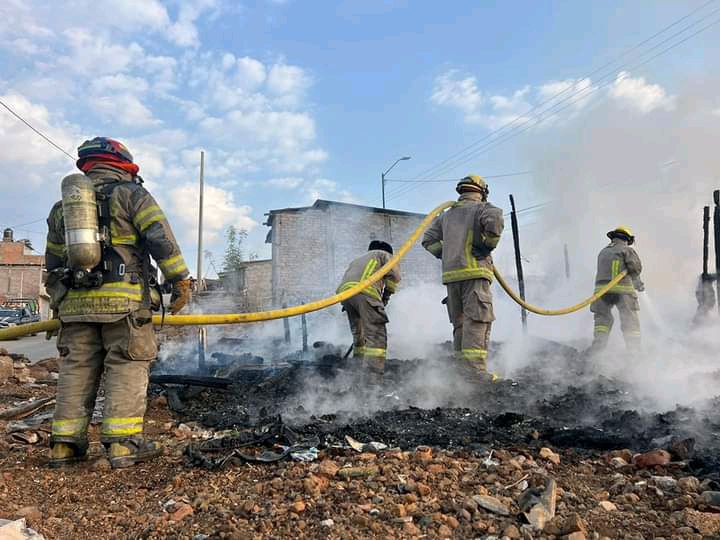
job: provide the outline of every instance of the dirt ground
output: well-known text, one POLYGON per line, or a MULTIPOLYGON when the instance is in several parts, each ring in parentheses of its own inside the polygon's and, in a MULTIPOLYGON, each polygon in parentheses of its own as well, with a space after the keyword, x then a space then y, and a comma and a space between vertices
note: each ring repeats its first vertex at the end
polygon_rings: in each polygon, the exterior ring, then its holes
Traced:
MULTIPOLYGON (((608 448, 594 449, 582 438, 588 431, 568 431, 560 438, 553 422, 568 424, 568 417, 541 421, 516 413, 445 408, 425 410, 401 406, 351 420, 312 416, 296 428, 299 437, 315 437, 319 441, 317 458, 308 462, 286 460, 264 464, 232 459, 212 470, 192 465, 186 447, 223 434, 229 421, 222 408, 239 413, 237 402, 250 403, 251 388, 196 392, 186 399, 184 413, 171 412, 165 390, 152 387, 146 425, 147 434, 163 443, 166 453, 157 460, 125 470, 111 471, 97 437, 97 426, 91 427, 91 454, 89 462, 58 471, 47 468, 48 420, 23 430, 10 420, 0 421, 0 519, 26 518, 28 525, 50 539, 117 538, 463 538, 699 538, 720 536, 720 488, 715 471, 698 468, 690 457, 658 451, 640 455, 651 448, 613 448, 617 437, 601 441, 608 448), (349 448, 345 434, 367 443, 382 435, 390 448, 349 448), (578 438, 575 445, 567 433, 578 438)), ((0 412, 27 400, 54 396, 53 380, 32 383, 10 378, 0 386, 0 412)), ((568 394, 533 404, 533 410, 552 415, 556 402, 568 404, 568 394)), ((619 414, 627 421, 657 431, 646 419, 619 414)), ((242 449, 255 456, 262 450, 279 450, 270 443, 242 449)), ((507 384, 496 392, 517 392, 517 386, 507 384)), ((640 433, 631 443, 639 446, 647 439, 640 433)), ((31 417, 52 411, 51 404, 31 417)), ((613 425, 623 422, 609 413, 613 425)), ((255 422, 241 411, 249 426, 255 422)), ((234 435, 243 431, 236 421, 234 435)), ((657 422, 668 426, 667 416, 657 422)), ((283 381, 275 380, 275 393, 283 381)))

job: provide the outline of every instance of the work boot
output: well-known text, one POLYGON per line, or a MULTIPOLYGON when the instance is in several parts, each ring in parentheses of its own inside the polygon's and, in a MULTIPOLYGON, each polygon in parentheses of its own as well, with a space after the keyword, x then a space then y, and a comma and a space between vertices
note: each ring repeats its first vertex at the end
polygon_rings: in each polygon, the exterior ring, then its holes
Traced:
POLYGON ((65 442, 57 442, 52 445, 50 455, 49 468, 62 468, 87 459, 88 442, 74 444, 65 442))
POLYGON ((112 442, 109 447, 109 458, 110 464, 113 469, 130 467, 137 463, 152 460, 162 454, 162 448, 155 442, 139 438, 134 438, 121 441, 112 442))
POLYGON ((487 371, 486 365, 484 361, 464 360, 459 360, 459 371, 468 382, 475 383, 480 383, 495 382, 500 379, 497 374, 487 371))

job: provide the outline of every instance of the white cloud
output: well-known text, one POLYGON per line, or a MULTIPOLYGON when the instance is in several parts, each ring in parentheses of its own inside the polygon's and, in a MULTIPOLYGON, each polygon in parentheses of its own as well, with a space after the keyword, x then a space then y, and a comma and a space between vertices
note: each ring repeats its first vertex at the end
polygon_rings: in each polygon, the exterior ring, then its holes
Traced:
POLYGON ((552 81, 542 84, 538 87, 538 97, 541 102, 550 101, 548 105, 564 100, 563 103, 572 103, 574 108, 579 109, 584 107, 590 98, 595 87, 592 85, 592 81, 587 77, 582 79, 569 79, 561 81, 552 81))
POLYGON ((109 24, 121 28, 148 28, 156 30, 161 30, 167 27, 170 21, 166 8, 157 0, 111 0, 103 5, 101 10, 97 10, 97 5, 94 1, 86 2, 90 13, 101 11, 103 15, 102 20, 105 24, 109 24))
POLYGON ((297 188, 302 185, 304 181, 303 178, 297 177, 285 177, 281 178, 275 178, 268 180, 268 184, 277 187, 281 189, 293 189, 297 188))
MULTIPOLYGON (((224 230, 231 225, 249 232, 259 224, 251 216, 252 207, 235 204, 233 193, 206 183, 204 193, 204 221, 203 225, 204 237, 208 243, 212 243, 220 239, 224 230)), ((192 239, 197 233, 198 207, 198 185, 187 183, 171 190, 170 195, 171 210, 176 219, 183 227, 179 234, 192 239)))
POLYGON ((347 190, 338 188, 337 182, 323 178, 318 178, 311 183, 304 189, 309 202, 313 202, 319 199, 332 200, 348 203, 357 204, 361 202, 353 193, 347 190))
POLYGON ((462 78, 457 70, 451 70, 436 78, 431 99, 436 105, 447 106, 459 109, 469 115, 476 114, 483 103, 483 99, 477 85, 477 79, 472 76, 462 78))
POLYGON ((667 111, 671 111, 675 109, 675 96, 669 96, 663 87, 656 84, 648 84, 643 77, 632 78, 629 73, 623 71, 618 74, 614 83, 611 87, 609 91, 610 96, 624 105, 641 113, 646 114, 655 110, 659 109, 667 111))
POLYGON ((197 20, 206 12, 217 8, 219 3, 215 0, 184 0, 180 5, 179 13, 176 21, 167 29, 168 37, 177 45, 185 47, 198 47, 200 43, 198 30, 196 24, 197 20))
MULTIPOLYGON (((0 146, 4 149, 0 154, 0 163, 11 163, 27 165, 35 165, 56 164, 63 162, 71 163, 69 159, 58 150, 49 146, 47 142, 24 126, 19 120, 3 109, 0 112, 0 146)), ((59 116, 51 117, 50 112, 45 106, 33 103, 24 97, 16 94, 7 94, 0 97, 4 103, 46 135, 57 144, 73 155, 78 134, 77 128, 66 122, 59 116)))
POLYGON ((161 121, 154 117, 150 109, 144 105, 138 97, 131 94, 127 93, 97 97, 92 100, 91 106, 97 112, 107 121, 113 121, 123 126, 143 128, 160 125, 161 121))
POLYGON ((64 66, 82 75, 90 77, 106 74, 112 74, 124 71, 132 64, 143 57, 144 51, 137 43, 121 44, 109 42, 99 34, 80 28, 72 28, 62 32, 70 48, 70 54, 60 58, 59 63, 64 66))
MULTIPOLYGON (((507 95, 491 95, 480 90, 476 77, 462 74, 456 70, 450 70, 436 78, 431 99, 434 104, 458 110, 466 123, 483 125, 490 129, 496 129, 509 124, 532 127, 539 125, 546 127, 557 123, 561 112, 567 119, 585 110, 598 89, 589 78, 545 82, 537 86, 527 85, 507 95)), ((620 72, 607 94, 613 101, 642 113, 648 113, 656 109, 673 110, 675 106, 675 97, 670 95, 659 85, 646 83, 645 78, 631 78, 627 72, 620 72)))
POLYGON ((302 100, 306 91, 312 84, 311 79, 304 70, 296 66, 281 64, 277 64, 272 66, 268 75, 267 82, 268 89, 270 93, 278 97, 285 105, 294 106, 302 100))
POLYGON ((92 81, 92 90, 98 93, 111 92, 138 93, 145 93, 148 89, 148 85, 145 79, 138 77, 129 76, 124 74, 115 74, 103 76, 92 81))

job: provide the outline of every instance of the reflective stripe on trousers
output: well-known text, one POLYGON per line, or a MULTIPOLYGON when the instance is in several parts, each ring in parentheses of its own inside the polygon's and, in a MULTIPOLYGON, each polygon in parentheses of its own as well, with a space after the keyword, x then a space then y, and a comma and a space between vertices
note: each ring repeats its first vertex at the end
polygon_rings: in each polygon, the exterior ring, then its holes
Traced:
POLYGON ((142 433, 143 429, 143 417, 128 417, 126 418, 115 417, 105 418, 104 417, 102 427, 102 437, 126 437, 142 433))
POLYGON ((354 356, 362 356, 369 357, 386 358, 386 349, 381 348, 361 347, 354 347, 354 356))
POLYGON ((89 417, 80 417, 80 418, 57 420, 53 420, 52 425, 52 435, 58 437, 65 437, 82 438, 86 436, 87 429, 89 422, 89 417))

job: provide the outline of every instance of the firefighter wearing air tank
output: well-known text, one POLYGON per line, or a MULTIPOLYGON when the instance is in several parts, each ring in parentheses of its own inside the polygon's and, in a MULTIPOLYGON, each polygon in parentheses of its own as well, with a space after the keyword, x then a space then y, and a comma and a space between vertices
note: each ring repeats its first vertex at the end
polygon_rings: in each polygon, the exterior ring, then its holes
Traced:
MULTIPOLYGON (((381 384, 384 371, 387 343, 386 325, 388 321, 385 308, 390 297, 396 290, 401 278, 399 266, 395 267, 381 279, 346 301, 342 302, 343 309, 347 314, 353 338, 353 347, 354 359, 362 364, 358 366, 365 372, 368 384, 375 385, 381 384)), ((351 262, 342 279, 341 285, 336 289, 339 293, 351 288, 369 277, 389 261, 393 253, 391 245, 385 242, 374 240, 369 245, 368 252, 351 262)))
POLYGON ((87 430, 93 411, 100 380, 104 374, 104 401, 101 440, 107 449, 111 466, 116 469, 153 458, 161 453, 160 446, 142 437, 150 362, 156 358, 157 348, 151 316, 153 309, 158 309, 161 297, 156 282, 157 271, 152 265, 150 257, 154 259, 172 289, 170 312, 176 313, 187 303, 190 294, 188 269, 164 213, 142 184, 138 168, 126 147, 115 140, 98 137, 79 146, 77 166, 84 173, 69 175, 62 180, 62 201, 55 204, 49 215, 46 260, 48 275, 46 286, 51 296, 51 306, 61 323, 57 344, 62 359, 52 428, 50 466, 60 467, 86 458, 88 447, 87 430))
POLYGON ((639 313, 639 304, 637 291, 644 291, 644 285, 640 277, 642 266, 638 253, 631 247, 635 239, 630 228, 621 226, 607 233, 611 243, 601 250, 598 256, 596 282, 596 290, 600 289, 622 272, 627 271, 627 275, 605 295, 592 304, 590 308, 594 315, 594 337, 590 352, 598 352, 606 347, 614 321, 612 313, 613 306, 617 307, 620 318, 621 328, 627 349, 631 351, 640 350, 641 336, 639 313))
POLYGON ((453 342, 456 358, 461 362, 461 366, 468 369, 471 377, 479 376, 484 379, 487 369, 487 358, 492 323, 495 319, 490 288, 493 278, 493 263, 491 254, 498 244, 504 227, 502 211, 487 201, 489 190, 484 180, 477 175, 469 175, 458 183, 456 189, 460 196, 457 202, 443 214, 436 218, 426 232, 422 242, 423 247, 433 255, 442 260, 442 279, 447 288, 447 308, 453 328, 453 342))

